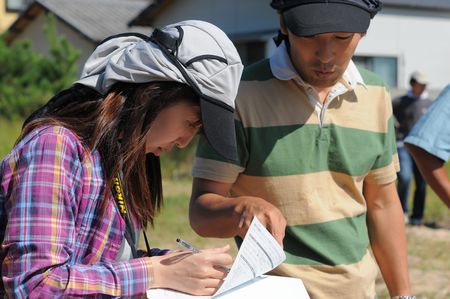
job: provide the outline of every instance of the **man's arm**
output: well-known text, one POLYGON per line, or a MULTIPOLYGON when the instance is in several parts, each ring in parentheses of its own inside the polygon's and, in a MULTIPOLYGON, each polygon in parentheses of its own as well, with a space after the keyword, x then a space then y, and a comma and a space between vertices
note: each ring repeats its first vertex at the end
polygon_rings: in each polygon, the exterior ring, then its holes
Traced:
POLYGON ((391 296, 402 295, 410 295, 410 291, 407 260, 407 245, 405 231, 403 214, 394 182, 384 185, 380 185, 364 183, 364 195, 366 199, 368 212, 367 221, 372 249, 379 266, 385 282, 391 296))
POLYGON ((450 180, 448 176, 447 172, 444 166, 444 161, 440 159, 419 147, 407 143, 406 147, 413 157, 420 171, 424 177, 427 182, 444 203, 450 208, 450 180))
POLYGON ((189 214, 190 222, 193 229, 200 235, 206 237, 214 237, 227 238, 239 235, 243 237, 246 233, 254 216, 257 216, 261 223, 266 226, 278 242, 282 245, 282 241, 285 233, 286 221, 278 208, 261 198, 248 196, 234 197, 228 197, 232 184, 212 181, 198 178, 194 178, 189 214))

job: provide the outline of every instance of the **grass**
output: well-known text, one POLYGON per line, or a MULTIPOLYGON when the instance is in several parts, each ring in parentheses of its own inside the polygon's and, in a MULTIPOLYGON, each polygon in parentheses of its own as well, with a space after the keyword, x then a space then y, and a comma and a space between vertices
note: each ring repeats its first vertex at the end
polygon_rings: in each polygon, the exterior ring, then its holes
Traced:
POLYGON ((443 270, 450 271, 450 240, 431 236, 426 236, 416 231, 411 231, 407 237, 410 255, 416 257, 420 257, 420 259, 414 258, 410 259, 409 263, 412 268, 419 268, 423 270, 443 270))
MULTIPOLYGON (((160 214, 156 217, 154 227, 147 230, 148 237, 152 247, 179 249, 177 243, 175 242, 176 238, 181 238, 187 240, 197 247, 202 248, 209 248, 229 244, 231 248, 230 253, 237 254, 237 249, 233 239, 202 238, 194 232, 190 226, 188 218, 189 200, 189 196, 191 180, 185 179, 180 181, 175 182, 171 180, 164 180, 163 186, 165 197, 164 206, 160 214)), ((144 248, 145 244, 142 237, 140 247, 144 248)))

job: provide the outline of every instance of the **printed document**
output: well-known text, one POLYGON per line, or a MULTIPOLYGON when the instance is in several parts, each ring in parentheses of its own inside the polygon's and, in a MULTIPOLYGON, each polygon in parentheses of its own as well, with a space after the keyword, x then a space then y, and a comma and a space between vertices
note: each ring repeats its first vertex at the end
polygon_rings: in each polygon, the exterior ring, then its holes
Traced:
POLYGON ((286 257, 282 248, 256 217, 254 217, 230 271, 223 283, 214 296, 193 296, 170 290, 158 289, 152 289, 147 292, 147 297, 154 299, 213 298, 241 298, 248 295, 248 298, 271 298, 275 295, 285 299, 292 298, 304 299, 309 298, 301 280, 297 278, 282 277, 262 275, 273 269, 282 263, 286 257))

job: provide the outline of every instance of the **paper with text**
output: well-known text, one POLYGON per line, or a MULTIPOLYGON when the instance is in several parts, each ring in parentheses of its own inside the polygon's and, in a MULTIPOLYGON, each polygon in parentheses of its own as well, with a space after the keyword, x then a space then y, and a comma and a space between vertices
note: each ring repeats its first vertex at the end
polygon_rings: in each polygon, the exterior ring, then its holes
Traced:
POLYGON ((154 289, 147 291, 148 298, 180 299, 195 298, 253 298, 253 294, 258 296, 254 298, 274 298, 275 295, 282 295, 281 298, 297 298, 295 299, 309 298, 301 280, 297 278, 271 276, 263 275, 281 264, 286 258, 284 251, 274 238, 256 217, 254 217, 232 266, 223 284, 213 296, 195 296, 182 293, 171 290, 159 289, 154 289))
POLYGON ((255 216, 254 217, 245 237, 230 271, 227 276, 224 282, 215 295, 218 295, 224 292, 248 281, 273 269, 282 263, 286 257, 284 251, 274 238, 255 216))

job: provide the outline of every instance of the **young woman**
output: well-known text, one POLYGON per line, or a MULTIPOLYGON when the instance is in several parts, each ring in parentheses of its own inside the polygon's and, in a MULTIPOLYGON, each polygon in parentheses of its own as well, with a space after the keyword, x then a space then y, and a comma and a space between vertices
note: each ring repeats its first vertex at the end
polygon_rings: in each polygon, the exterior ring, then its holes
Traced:
POLYGON ((226 274, 221 266, 233 262, 227 247, 205 250, 195 254, 185 251, 168 252, 151 249, 144 253, 136 250, 139 231, 151 224, 162 203, 162 195, 159 156, 163 151, 169 151, 175 146, 184 148, 201 128, 213 148, 227 159, 234 159, 236 155, 233 114, 235 97, 242 69, 242 65, 234 46, 220 29, 208 23, 197 21, 186 21, 156 30, 150 38, 134 34, 115 36, 103 42, 86 62, 81 79, 68 89, 59 93, 27 119, 22 132, 15 147, 0 164, 0 258, 1 266, 0 297, 28 298, 85 297, 126 297, 143 296, 148 288, 169 288, 197 295, 212 295, 218 287, 226 274), (202 40, 202 47, 198 47, 197 40, 202 40))

